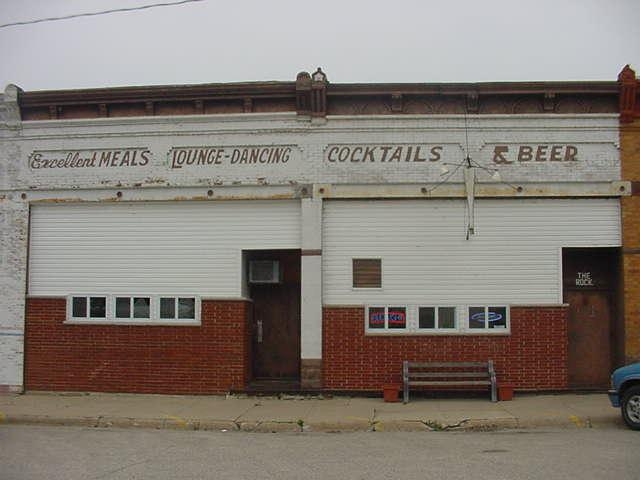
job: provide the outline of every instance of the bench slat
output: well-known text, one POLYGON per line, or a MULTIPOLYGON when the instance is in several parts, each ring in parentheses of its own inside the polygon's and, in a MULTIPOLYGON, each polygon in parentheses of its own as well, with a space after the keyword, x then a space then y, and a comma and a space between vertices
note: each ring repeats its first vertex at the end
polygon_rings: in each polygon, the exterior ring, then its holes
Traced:
POLYGON ((410 381, 408 385, 421 386, 425 386, 429 385, 434 386, 459 385, 489 385, 492 383, 488 380, 481 381, 477 380, 471 381, 472 380, 452 381, 444 381, 410 381))
POLYGON ((487 371, 481 371, 477 372, 414 372, 409 372, 409 378, 427 378, 432 377, 445 378, 468 377, 480 377, 484 378, 488 377, 487 371))
POLYGON ((435 363, 431 362, 423 363, 419 363, 409 362, 408 365, 410 369, 415 368, 467 368, 471 367, 488 369, 488 363, 482 362, 445 362, 435 363))

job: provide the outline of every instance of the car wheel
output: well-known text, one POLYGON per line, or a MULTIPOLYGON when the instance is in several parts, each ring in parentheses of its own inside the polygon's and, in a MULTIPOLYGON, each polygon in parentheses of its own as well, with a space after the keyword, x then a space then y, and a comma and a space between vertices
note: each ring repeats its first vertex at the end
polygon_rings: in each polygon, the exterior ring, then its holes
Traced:
POLYGON ((625 422, 631 429, 640 430, 640 385, 636 385, 628 389, 624 394, 621 403, 621 408, 622 416, 625 422))

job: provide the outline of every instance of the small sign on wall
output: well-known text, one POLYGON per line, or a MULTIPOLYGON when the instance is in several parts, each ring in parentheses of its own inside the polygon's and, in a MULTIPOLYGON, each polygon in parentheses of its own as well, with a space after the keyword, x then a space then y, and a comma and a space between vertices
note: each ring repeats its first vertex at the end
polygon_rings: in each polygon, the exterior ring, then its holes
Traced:
POLYGON ((595 285, 594 284, 591 272, 577 272, 576 275, 575 281, 575 285, 579 287, 592 287, 595 285))
POLYGON ((406 328, 406 307, 389 307, 388 312, 388 328, 399 328, 403 329, 406 328))
POLYGON ((610 290, 617 288, 617 276, 620 266, 620 248, 608 247, 583 247, 581 248, 563 248, 563 289, 568 290, 591 290, 595 289, 610 290))
POLYGON ((385 307, 370 307, 369 310, 369 328, 380 328, 385 329, 385 307))

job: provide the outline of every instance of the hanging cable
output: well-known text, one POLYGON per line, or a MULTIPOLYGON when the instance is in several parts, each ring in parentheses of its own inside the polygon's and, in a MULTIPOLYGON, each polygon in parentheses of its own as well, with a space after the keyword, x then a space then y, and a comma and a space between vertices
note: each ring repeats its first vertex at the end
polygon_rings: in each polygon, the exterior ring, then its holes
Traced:
POLYGON ((462 163, 458 164, 454 164, 456 168, 452 171, 442 180, 431 188, 423 191, 425 192, 423 193, 430 193, 445 183, 447 183, 457 172, 463 165, 462 163))
POLYGON ((472 235, 475 235, 475 209, 476 211, 475 199, 477 191, 477 180, 476 173, 478 169, 485 171, 495 180, 501 183, 509 186, 518 192, 522 192, 522 187, 514 185, 499 178, 499 170, 495 168, 490 168, 483 165, 472 159, 470 155, 468 118, 467 114, 469 97, 467 96, 464 113, 464 122, 465 144, 462 148, 464 153, 464 159, 459 163, 452 164, 448 163, 443 163, 443 173, 448 173, 445 178, 428 189, 423 188, 423 193, 429 194, 450 180, 460 169, 464 167, 463 174, 464 187, 467 200, 465 211, 466 222, 465 237, 468 241, 472 235), (455 165, 455 169, 450 174, 445 165, 455 165))
POLYGON ((68 15, 59 17, 52 17, 34 20, 9 23, 0 25, 0 29, 15 26, 29 25, 39 23, 63 20, 81 17, 95 16, 113 13, 136 11, 159 7, 175 6, 184 4, 205 1, 203 0, 180 0, 182 1, 144 5, 136 7, 122 8, 102 11, 68 15))
POLYGON ((469 158, 469 145, 467 116, 468 108, 468 95, 465 101, 464 119, 465 141, 465 154, 468 161, 469 158))

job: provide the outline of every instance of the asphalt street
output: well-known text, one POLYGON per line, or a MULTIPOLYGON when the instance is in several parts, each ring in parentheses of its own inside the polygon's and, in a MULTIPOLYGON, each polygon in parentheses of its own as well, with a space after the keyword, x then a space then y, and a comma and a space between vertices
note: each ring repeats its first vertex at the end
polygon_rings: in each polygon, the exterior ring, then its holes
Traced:
POLYGON ((494 432, 438 432, 270 433, 251 433, 235 431, 194 431, 0 425, 0 476, 1 480, 150 479, 342 479, 501 479, 640 479, 640 433, 619 427, 561 429, 506 430, 494 432))

